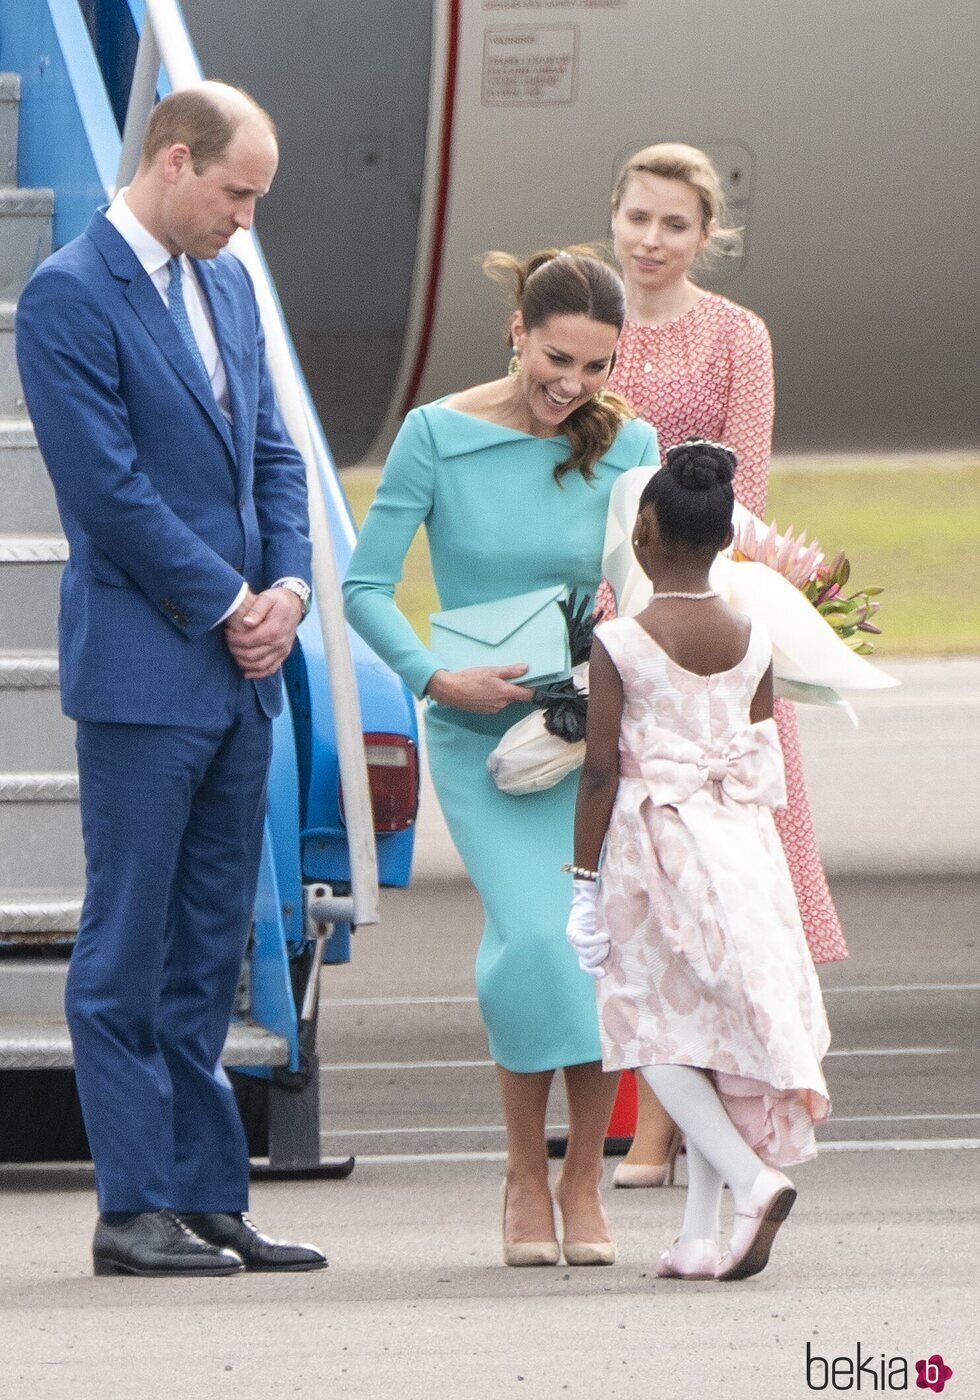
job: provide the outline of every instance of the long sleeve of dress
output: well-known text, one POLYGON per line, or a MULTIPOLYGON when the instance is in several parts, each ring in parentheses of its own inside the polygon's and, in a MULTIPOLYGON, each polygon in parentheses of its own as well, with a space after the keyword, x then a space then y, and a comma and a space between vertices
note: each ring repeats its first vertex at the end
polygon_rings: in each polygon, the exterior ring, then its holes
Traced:
POLYGON ((351 625, 403 680, 417 697, 421 697, 431 676, 443 664, 422 643, 394 601, 395 585, 401 580, 404 558, 421 524, 428 518, 433 504, 434 448, 422 415, 412 412, 406 419, 390 451, 377 491, 364 523, 343 586, 346 616, 351 625))
POLYGON ((757 316, 750 316, 742 320, 732 347, 729 399, 721 439, 735 451, 739 466, 734 483, 736 497, 745 507, 761 518, 765 514, 774 413, 774 386, 771 342, 766 326, 757 316))

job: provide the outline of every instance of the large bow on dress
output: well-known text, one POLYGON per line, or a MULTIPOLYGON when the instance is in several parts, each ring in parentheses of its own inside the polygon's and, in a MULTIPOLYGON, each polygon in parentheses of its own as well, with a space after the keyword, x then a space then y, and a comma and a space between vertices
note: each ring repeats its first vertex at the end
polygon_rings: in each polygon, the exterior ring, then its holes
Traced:
POLYGON ((705 746, 663 728, 650 733, 643 755, 620 754, 620 777, 640 780, 634 792, 620 795, 645 828, 648 824, 641 814, 645 801, 662 812, 650 832, 665 881, 657 896, 671 905, 673 916, 664 918, 663 939, 674 955, 690 963, 702 984, 720 991, 733 974, 729 964, 742 909, 770 901, 774 860, 784 862, 773 827, 772 849, 767 855, 756 842, 744 846, 746 807, 769 808, 786 804, 785 772, 775 721, 770 719, 740 728, 716 746, 705 746), (686 840, 671 836, 673 820, 687 833, 686 840))
POLYGON ((656 730, 648 749, 641 759, 625 754, 620 755, 620 772, 623 777, 641 778, 655 806, 679 806, 710 784, 716 785, 717 794, 732 801, 778 808, 786 803, 785 773, 775 720, 768 719, 744 727, 716 748, 704 747, 669 730, 656 730))
POLYGON ((726 1108, 745 1140, 768 1161, 786 1164, 813 1156, 812 1123, 827 1116, 827 1091, 819 1063, 830 1037, 782 849, 769 808, 786 803, 784 768, 775 723, 770 719, 740 728, 715 745, 694 742, 666 729, 644 735, 642 755, 620 753, 621 782, 617 801, 628 835, 611 844, 608 898, 600 888, 599 927, 607 931, 612 945, 600 996, 602 1024, 647 1027, 628 1044, 625 1063, 692 1062, 710 1070, 726 1108), (632 1004, 634 1020, 620 1013, 632 1004))

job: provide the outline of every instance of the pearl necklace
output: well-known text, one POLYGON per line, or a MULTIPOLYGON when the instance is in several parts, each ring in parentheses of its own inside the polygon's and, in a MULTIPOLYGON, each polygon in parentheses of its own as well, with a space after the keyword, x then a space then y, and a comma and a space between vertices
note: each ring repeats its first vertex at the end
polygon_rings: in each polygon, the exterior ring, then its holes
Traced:
POLYGON ((718 593, 712 589, 701 593, 677 591, 654 592, 652 596, 651 601, 668 598, 689 600, 694 601, 699 601, 719 597, 718 593))

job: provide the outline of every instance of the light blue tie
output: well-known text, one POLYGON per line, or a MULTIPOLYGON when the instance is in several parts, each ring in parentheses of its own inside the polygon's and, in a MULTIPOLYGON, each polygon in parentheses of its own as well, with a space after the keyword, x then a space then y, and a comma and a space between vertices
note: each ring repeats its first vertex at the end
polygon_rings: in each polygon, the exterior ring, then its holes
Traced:
POLYGON ((168 304, 170 314, 183 341, 190 352, 195 363, 199 366, 210 387, 210 378, 190 322, 184 299, 182 283, 182 270, 179 256, 169 258, 168 264, 170 275, 168 294, 168 304))

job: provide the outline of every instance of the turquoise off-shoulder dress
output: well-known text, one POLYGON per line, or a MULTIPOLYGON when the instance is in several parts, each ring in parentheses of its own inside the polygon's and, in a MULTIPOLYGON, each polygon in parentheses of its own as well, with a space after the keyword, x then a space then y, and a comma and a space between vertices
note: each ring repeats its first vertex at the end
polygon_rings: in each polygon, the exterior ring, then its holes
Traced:
MULTIPOLYGON (((577 471, 555 483, 553 469, 569 455, 569 442, 563 435, 543 440, 436 403, 410 411, 393 445, 350 564, 344 590, 348 621, 420 698, 440 661, 419 639, 392 599, 406 553, 420 525, 425 525, 441 608, 450 609, 562 583, 594 595, 601 578, 601 559, 609 492, 622 470, 659 461, 655 430, 639 419, 625 424, 588 484, 577 471)), ((517 797, 499 792, 489 776, 485 761, 505 731, 530 711, 531 705, 515 704, 489 717, 429 703, 425 713, 430 769, 451 836, 484 904, 485 927, 476 962, 476 987, 494 1061, 510 1071, 531 1072, 599 1060, 600 1047, 593 980, 581 971, 564 935, 571 892, 570 878, 560 867, 572 858, 577 773, 545 792, 517 797)))

